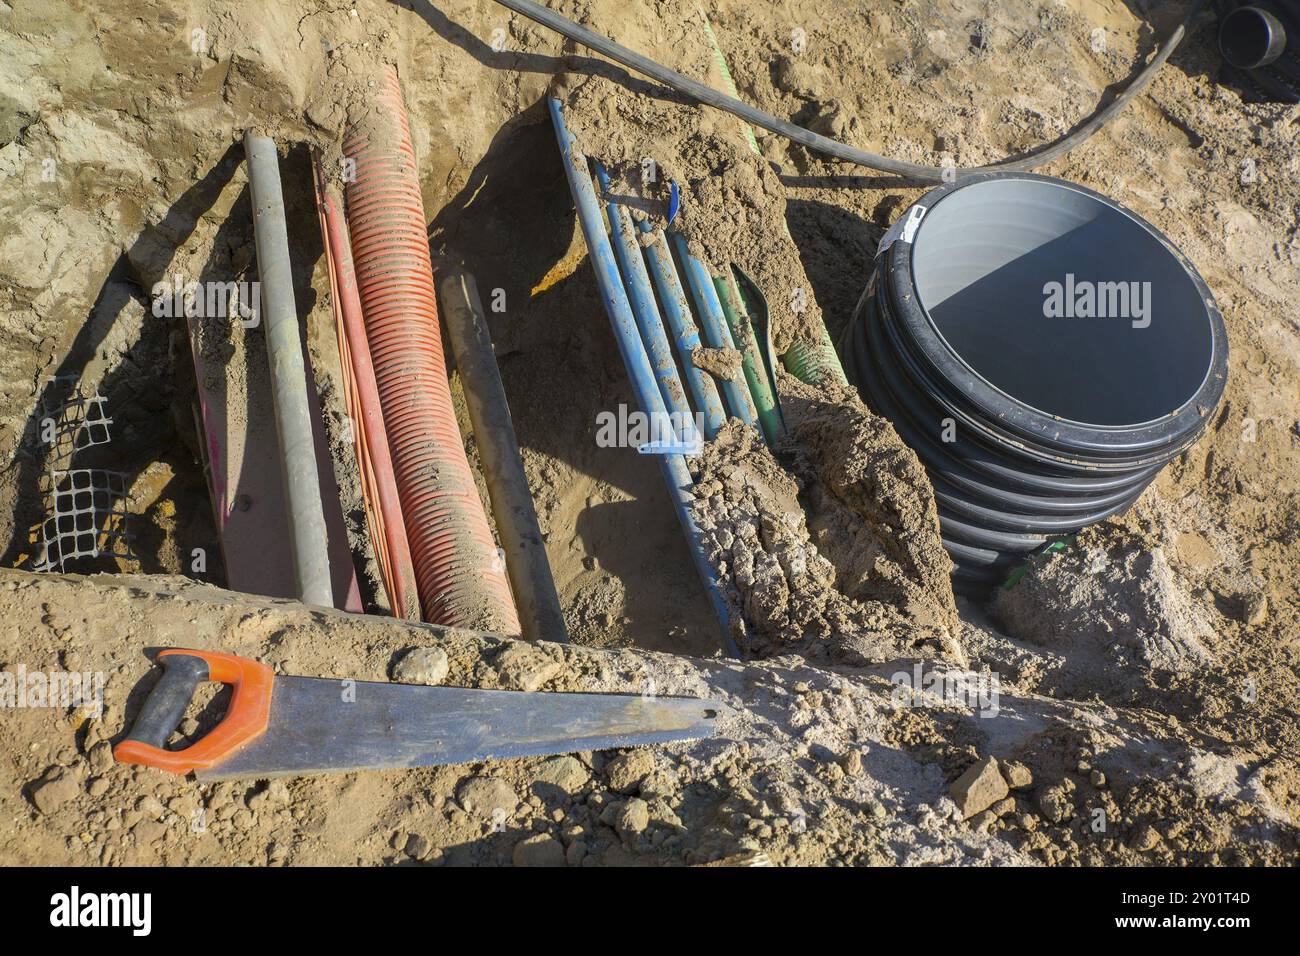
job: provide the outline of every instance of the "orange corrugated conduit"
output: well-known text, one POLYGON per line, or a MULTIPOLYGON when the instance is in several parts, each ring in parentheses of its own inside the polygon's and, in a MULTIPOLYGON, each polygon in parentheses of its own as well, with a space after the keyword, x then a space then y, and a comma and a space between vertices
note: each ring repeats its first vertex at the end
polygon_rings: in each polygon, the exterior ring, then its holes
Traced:
POLYGON ((322 226, 322 237, 330 279, 343 384, 371 541, 392 612, 397 618, 421 620, 418 592, 371 360, 341 195, 326 177, 318 156, 314 163, 317 204, 322 226))
POLYGON ((389 67, 375 94, 370 111, 348 125, 343 153, 355 163, 355 177, 344 185, 354 264, 376 384, 424 620, 432 623, 517 635, 521 631, 504 566, 498 552, 464 452, 446 374, 415 154, 397 73, 389 67))

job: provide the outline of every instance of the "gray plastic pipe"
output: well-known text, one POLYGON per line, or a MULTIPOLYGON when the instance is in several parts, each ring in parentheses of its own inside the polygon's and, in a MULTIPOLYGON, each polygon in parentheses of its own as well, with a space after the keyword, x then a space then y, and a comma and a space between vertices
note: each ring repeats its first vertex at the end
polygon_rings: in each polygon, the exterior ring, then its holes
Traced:
POLYGON ((292 280, 285 215, 276 148, 273 139, 246 133, 244 142, 249 174, 265 336, 275 420, 279 438, 295 574, 299 599, 309 604, 330 607, 334 604, 327 548, 327 535, 307 392, 308 386, 292 280))
POLYGON ((567 642, 567 631, 531 495, 475 279, 467 272, 451 269, 439 281, 442 316, 464 386, 465 397, 474 435, 483 460, 484 475, 524 638, 536 641, 567 642))

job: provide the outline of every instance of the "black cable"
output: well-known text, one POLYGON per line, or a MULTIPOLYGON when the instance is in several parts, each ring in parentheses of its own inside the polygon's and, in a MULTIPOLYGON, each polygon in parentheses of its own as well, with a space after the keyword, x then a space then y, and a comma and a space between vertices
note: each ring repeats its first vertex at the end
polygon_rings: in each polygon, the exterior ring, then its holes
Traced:
POLYGON ((954 169, 892 159, 844 144, 776 117, 666 67, 576 23, 532 0, 495 0, 503 6, 699 102, 737 116, 749 123, 832 157, 875 170, 920 180, 937 182, 975 173, 1030 170, 1066 154, 1102 127, 1142 91, 1180 43, 1192 18, 1198 13, 1206 0, 1194 0, 1182 22, 1172 31, 1151 61, 1129 84, 1119 96, 1073 132, 1054 142, 1034 149, 1021 156, 984 166, 954 169))

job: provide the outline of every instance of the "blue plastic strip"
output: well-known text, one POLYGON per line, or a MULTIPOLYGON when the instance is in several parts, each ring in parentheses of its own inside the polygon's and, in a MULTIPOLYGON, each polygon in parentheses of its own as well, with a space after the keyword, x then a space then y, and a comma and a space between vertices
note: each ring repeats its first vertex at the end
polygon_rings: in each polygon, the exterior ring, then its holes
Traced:
POLYGON ((645 251, 645 255, 688 384, 696 406, 703 418, 705 437, 712 440, 725 422, 726 415, 712 376, 695 366, 691 360, 692 350, 702 344, 664 234, 662 230, 655 230, 645 220, 638 222, 642 233, 653 233, 654 239, 645 251))

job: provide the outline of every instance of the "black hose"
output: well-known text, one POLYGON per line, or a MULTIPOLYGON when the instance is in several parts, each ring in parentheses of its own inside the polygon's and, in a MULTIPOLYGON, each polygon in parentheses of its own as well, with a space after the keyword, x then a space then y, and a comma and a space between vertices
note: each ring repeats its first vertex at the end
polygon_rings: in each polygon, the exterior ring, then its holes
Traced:
POLYGON ((1206 0, 1193 0, 1183 20, 1165 40, 1152 60, 1110 104, 1096 112, 1089 120, 1061 139, 1034 149, 1018 157, 979 167, 953 169, 897 160, 852 147, 785 121, 666 67, 611 40, 531 0, 495 0, 503 6, 699 102, 735 115, 750 124, 837 159, 879 171, 924 181, 939 182, 985 172, 1030 170, 1064 155, 1105 125, 1142 91, 1180 43, 1192 18, 1198 13, 1206 0))

